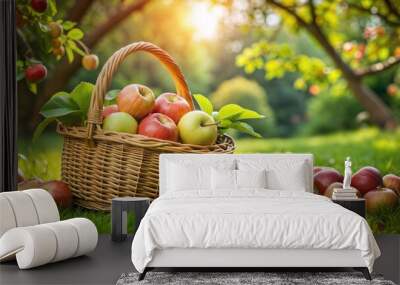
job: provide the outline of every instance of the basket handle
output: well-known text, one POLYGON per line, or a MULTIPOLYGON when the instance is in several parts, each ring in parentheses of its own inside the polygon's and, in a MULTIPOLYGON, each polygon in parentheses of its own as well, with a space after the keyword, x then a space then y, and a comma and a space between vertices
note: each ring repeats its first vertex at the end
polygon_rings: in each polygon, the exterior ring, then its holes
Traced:
POLYGON ((138 51, 144 51, 150 53, 160 61, 167 69, 171 75, 174 81, 177 93, 184 98, 185 98, 193 110, 194 106, 190 91, 183 74, 179 67, 168 53, 152 43, 146 42, 136 42, 122 48, 115 52, 107 61, 104 65, 97 79, 95 87, 91 99, 90 106, 88 112, 88 126, 87 124, 88 131, 87 135, 90 140, 92 138, 94 127, 102 125, 102 120, 101 116, 104 98, 107 91, 111 83, 113 76, 126 57, 131 54, 138 51))

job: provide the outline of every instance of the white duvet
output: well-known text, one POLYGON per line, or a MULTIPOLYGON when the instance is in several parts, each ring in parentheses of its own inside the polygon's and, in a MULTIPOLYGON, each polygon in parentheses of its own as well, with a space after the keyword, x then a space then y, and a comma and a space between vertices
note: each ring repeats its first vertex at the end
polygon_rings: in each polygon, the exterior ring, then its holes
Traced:
POLYGON ((214 193, 209 195, 203 192, 199 195, 198 191, 187 191, 167 193, 155 200, 141 222, 132 244, 132 261, 136 269, 141 273, 152 258, 155 249, 176 248, 251 248, 330 249, 359 249, 367 267, 372 271, 374 260, 381 254, 367 222, 358 215, 332 202, 326 197, 304 192, 248 189, 249 191, 221 192, 217 198, 214 193))

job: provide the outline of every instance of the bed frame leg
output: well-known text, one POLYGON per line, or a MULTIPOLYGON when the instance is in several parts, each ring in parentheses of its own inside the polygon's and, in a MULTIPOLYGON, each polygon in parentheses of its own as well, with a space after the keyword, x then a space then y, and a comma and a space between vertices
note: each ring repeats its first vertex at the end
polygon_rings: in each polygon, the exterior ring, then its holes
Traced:
POLYGON ((371 276, 367 267, 358 267, 353 269, 356 269, 354 270, 360 271, 362 272, 366 280, 372 280, 371 276))
POLYGON ((148 272, 148 268, 145 268, 143 272, 139 274, 138 281, 142 281, 145 277, 147 272, 148 272))

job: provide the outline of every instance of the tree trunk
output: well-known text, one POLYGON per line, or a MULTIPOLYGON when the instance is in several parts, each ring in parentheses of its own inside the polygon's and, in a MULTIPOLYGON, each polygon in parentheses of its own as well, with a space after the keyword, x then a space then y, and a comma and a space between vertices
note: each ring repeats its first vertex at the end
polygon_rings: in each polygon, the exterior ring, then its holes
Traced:
POLYGON ((396 129, 397 123, 391 111, 377 95, 372 90, 362 83, 361 78, 346 78, 348 85, 355 97, 364 108, 370 115, 371 121, 377 124, 382 128, 389 129, 396 129))
POLYGON ((313 25, 308 27, 309 32, 314 36, 338 68, 342 71, 344 79, 346 80, 350 89, 355 97, 364 108, 370 115, 371 121, 381 127, 381 128, 392 129, 396 128, 397 123, 392 112, 379 97, 375 92, 362 83, 362 78, 355 73, 343 60, 326 38, 320 29, 316 26, 313 25))

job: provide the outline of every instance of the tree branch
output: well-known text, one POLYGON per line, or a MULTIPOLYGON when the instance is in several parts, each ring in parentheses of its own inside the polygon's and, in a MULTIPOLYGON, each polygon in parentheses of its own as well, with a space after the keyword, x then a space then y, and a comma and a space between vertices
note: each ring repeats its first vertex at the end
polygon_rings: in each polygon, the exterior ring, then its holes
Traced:
POLYGON ((390 12, 391 13, 396 16, 400 18, 400 14, 399 10, 397 10, 396 6, 389 0, 385 0, 385 3, 390 12))
POLYGON ((94 29, 92 33, 86 36, 85 44, 90 48, 96 45, 97 43, 102 37, 113 29, 128 16, 132 13, 143 8, 151 0, 139 0, 127 5, 122 4, 112 12, 110 14, 106 21, 100 24, 94 29))
POLYGON ((383 62, 376 63, 369 66, 370 67, 360 69, 356 71, 356 74, 360 77, 368 76, 373 75, 388 69, 400 63, 400 57, 390 57, 390 58, 383 62))
POLYGON ((315 7, 313 0, 308 0, 308 3, 312 18, 312 21, 314 25, 316 22, 316 17, 317 19, 315 7))
POLYGON ((384 15, 378 11, 377 10, 374 14, 371 10, 371 9, 366 8, 353 3, 349 3, 345 2, 348 6, 352 8, 361 12, 363 12, 373 16, 378 16, 388 24, 392 26, 398 27, 400 25, 400 21, 395 21, 388 19, 388 15, 384 15))
POLYGON ((310 27, 310 25, 302 18, 292 9, 291 8, 273 0, 266 0, 266 2, 282 10, 283 10, 295 18, 297 22, 305 28, 310 27))
POLYGON ((78 23, 79 24, 82 20, 93 3, 93 0, 75 0, 75 4, 71 7, 67 13, 66 20, 67 20, 78 23))

